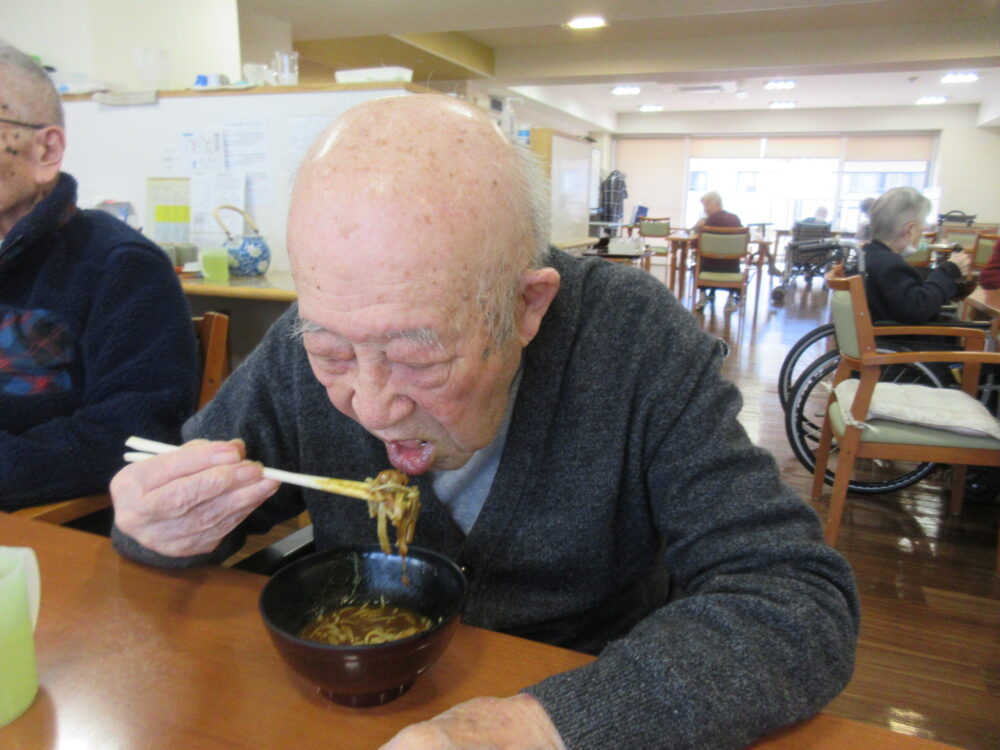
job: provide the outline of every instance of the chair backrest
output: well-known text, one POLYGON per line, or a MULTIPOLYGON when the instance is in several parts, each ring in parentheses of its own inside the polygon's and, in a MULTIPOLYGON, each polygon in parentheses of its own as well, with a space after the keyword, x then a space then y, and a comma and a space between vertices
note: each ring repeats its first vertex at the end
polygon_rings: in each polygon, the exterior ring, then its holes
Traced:
POLYGON ((917 251, 908 255, 904 256, 904 261, 908 264, 915 267, 929 267, 932 262, 932 253, 929 246, 926 246, 922 249, 917 249, 917 251))
POLYGON ((981 230, 974 228, 942 225, 938 240, 939 243, 946 243, 952 245, 957 244, 966 250, 972 250, 976 243, 976 239, 981 230))
POLYGON ((671 234, 670 221, 670 217, 653 218, 649 217, 639 218, 638 225, 638 229, 640 236, 662 238, 667 237, 671 234))
POLYGON ((859 359, 862 352, 875 350, 874 336, 864 284, 863 277, 858 274, 844 277, 843 264, 836 264, 827 274, 825 278, 827 285, 833 292, 831 299, 831 318, 834 325, 837 345, 842 356, 852 360, 859 359))
POLYGON ((973 250, 972 263, 974 269, 981 270, 989 260, 993 252, 994 247, 1000 239, 1000 235, 984 232, 980 232, 977 236, 973 250))
POLYGON ((230 372, 230 364, 228 348, 229 315, 217 312, 206 312, 203 316, 192 318, 199 344, 202 363, 202 375, 198 403, 199 410, 212 399, 230 372))
POLYGON ((739 258, 748 254, 749 229, 745 227, 730 228, 705 226, 699 235, 698 242, 698 252, 704 256, 719 256, 739 258))
POLYGON ((793 224, 792 231, 792 242, 798 242, 812 240, 821 239, 831 236, 831 224, 826 222, 818 222, 798 221, 793 224))

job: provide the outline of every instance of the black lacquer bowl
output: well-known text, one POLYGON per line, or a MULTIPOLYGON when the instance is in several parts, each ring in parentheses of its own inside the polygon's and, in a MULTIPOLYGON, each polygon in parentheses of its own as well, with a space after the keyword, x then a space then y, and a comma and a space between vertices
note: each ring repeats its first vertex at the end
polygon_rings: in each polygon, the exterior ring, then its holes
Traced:
POLYGON ((261 593, 259 605, 262 618, 278 651, 295 671, 318 686, 321 693, 334 702, 356 707, 380 705, 401 696, 443 653, 459 623, 466 597, 466 580, 455 562, 427 549, 410 547, 406 560, 407 584, 402 583, 402 559, 397 555, 386 555, 376 546, 320 551, 284 567, 268 581, 261 593), (384 597, 385 604, 404 607, 429 617, 434 624, 430 629, 404 639, 374 645, 338 646, 315 642, 298 637, 303 627, 322 612, 344 605, 378 601, 384 597))

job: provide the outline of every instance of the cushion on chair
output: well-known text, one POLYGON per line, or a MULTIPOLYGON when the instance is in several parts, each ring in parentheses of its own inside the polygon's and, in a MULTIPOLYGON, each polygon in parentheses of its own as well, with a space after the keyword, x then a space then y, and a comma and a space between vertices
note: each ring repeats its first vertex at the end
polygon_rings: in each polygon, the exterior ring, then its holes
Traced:
MULTIPOLYGON (((881 383, 876 384, 866 420, 870 425, 870 420, 884 420, 909 424, 975 437, 986 437, 1000 440, 1000 424, 978 400, 959 390, 911 384, 881 383)), ((850 411, 859 382, 855 379, 847 379, 836 386, 835 390, 845 421, 849 421, 850 411)), ((890 442, 876 435, 872 439, 879 442, 890 442)))
POLYGON ((744 273, 712 272, 703 272, 698 273, 698 281, 705 281, 740 283, 743 281, 744 273))

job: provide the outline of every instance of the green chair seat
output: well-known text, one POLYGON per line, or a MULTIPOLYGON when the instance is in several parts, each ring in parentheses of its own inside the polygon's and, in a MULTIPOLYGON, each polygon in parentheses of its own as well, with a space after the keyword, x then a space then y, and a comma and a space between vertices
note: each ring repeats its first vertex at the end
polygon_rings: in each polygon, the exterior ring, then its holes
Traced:
MULTIPOLYGON (((862 442, 881 443, 893 443, 913 445, 950 447, 995 450, 1000 450, 1000 441, 989 437, 970 435, 935 428, 883 419, 871 419, 866 422, 861 437, 862 442)), ((846 426, 839 403, 834 403, 830 409, 830 422, 835 435, 839 437, 843 436, 846 426)))

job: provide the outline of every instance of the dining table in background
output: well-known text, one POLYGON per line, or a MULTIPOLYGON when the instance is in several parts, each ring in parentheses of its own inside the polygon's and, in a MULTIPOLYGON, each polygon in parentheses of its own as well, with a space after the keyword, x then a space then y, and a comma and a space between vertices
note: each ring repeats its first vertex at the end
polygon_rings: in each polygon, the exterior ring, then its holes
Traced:
MULTIPOLYGON (((6 750, 46 750, 220 748, 375 749, 405 726, 431 717, 460 702, 481 695, 505 696, 553 674, 590 664, 592 656, 462 624, 442 658, 399 699, 375 708, 354 709, 331 703, 285 665, 270 641, 256 607, 266 577, 213 565, 178 571, 148 567, 120 558, 105 537, 0 513, 0 545, 33 547, 41 566, 41 610, 35 635, 40 691, 30 709, 0 731, 0 746, 6 750)), ((929 750, 948 746, 840 717, 821 714, 794 727, 778 732, 755 746, 772 750, 841 750, 850 746, 885 750, 929 750)))

